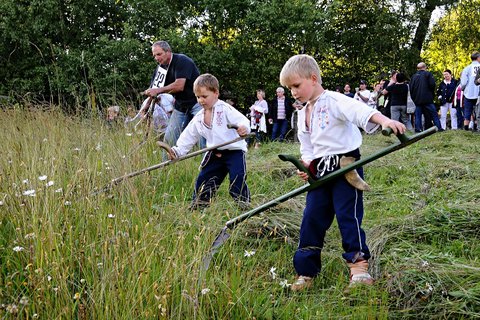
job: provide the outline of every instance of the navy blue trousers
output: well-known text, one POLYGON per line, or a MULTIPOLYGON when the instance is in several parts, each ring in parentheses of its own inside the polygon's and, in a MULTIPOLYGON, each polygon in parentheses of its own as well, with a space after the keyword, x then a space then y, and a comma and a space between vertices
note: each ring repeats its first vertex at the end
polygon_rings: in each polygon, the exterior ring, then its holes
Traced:
MULTIPOLYGON (((342 255, 347 262, 355 262, 360 256, 367 261, 370 257, 370 252, 366 244, 366 236, 361 226, 364 214, 363 203, 363 192, 356 189, 348 183, 344 177, 342 176, 327 183, 307 193, 306 204, 300 230, 300 238, 298 248, 293 259, 294 266, 297 274, 312 277, 316 276, 321 270, 321 251, 324 244, 325 234, 332 224, 336 216, 342 239, 342 245, 344 252, 342 255)), ((357 169, 359 175, 363 177, 363 169, 357 169)))
POLYGON ((245 152, 241 150, 217 150, 207 153, 202 162, 202 168, 195 185, 194 200, 209 202, 216 192, 228 173, 230 182, 229 193, 237 201, 250 202, 250 193, 246 181, 246 161, 245 152))

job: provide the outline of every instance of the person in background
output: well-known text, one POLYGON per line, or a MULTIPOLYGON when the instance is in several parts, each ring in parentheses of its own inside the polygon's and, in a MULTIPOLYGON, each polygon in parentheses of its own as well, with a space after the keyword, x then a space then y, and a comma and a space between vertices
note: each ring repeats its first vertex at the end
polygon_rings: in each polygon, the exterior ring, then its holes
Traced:
POLYGON ((437 95, 440 102, 440 122, 443 130, 447 130, 447 115, 450 111, 451 129, 454 130, 458 130, 457 110, 453 107, 453 103, 455 99, 455 93, 457 85, 457 81, 452 78, 451 70, 447 69, 443 73, 444 80, 439 84, 437 91, 437 95))
POLYGON ((389 94, 391 101, 391 119, 402 122, 406 127, 410 131, 414 131, 407 112, 407 108, 408 86, 405 82, 406 80, 405 74, 400 72, 396 74, 395 80, 391 79, 389 84, 386 89, 383 90, 382 94, 389 94))
POLYGON ((434 125, 438 128, 439 131, 443 131, 441 126, 436 108, 433 102, 435 91, 435 80, 432 73, 426 70, 428 66, 423 62, 417 63, 417 72, 411 77, 410 88, 411 97, 416 106, 415 115, 415 132, 420 132, 434 125), (425 119, 425 126, 422 125, 422 114, 425 119))
POLYGON ((284 87, 278 87, 276 90, 276 98, 273 99, 269 107, 268 118, 269 123, 273 124, 271 140, 274 141, 278 139, 282 143, 287 133, 289 123, 293 112, 293 108, 291 100, 287 97, 285 97, 284 87))
POLYGON ((369 106, 372 104, 370 104, 371 92, 367 89, 367 85, 365 80, 361 80, 359 84, 359 87, 354 96, 354 99, 363 103, 369 106))
MULTIPOLYGON (((339 169, 340 158, 360 159, 360 147, 362 143, 362 135, 358 127, 362 128, 366 133, 374 132, 380 124, 383 128, 391 128, 394 133, 404 133, 406 128, 403 124, 383 116, 380 112, 342 94, 326 90, 322 86, 319 66, 313 57, 302 54, 291 57, 282 68, 280 75, 280 83, 290 89, 293 97, 306 105, 298 114, 298 135, 300 142, 301 161, 316 180, 339 169)), ((368 261, 371 255, 366 242, 366 236, 361 226, 364 214, 363 193, 347 182, 344 175, 331 180, 307 193, 306 204, 300 229, 300 239, 293 261, 297 276, 291 287, 294 291, 304 290, 312 285, 313 279, 321 272, 321 252, 324 246, 324 238, 336 217, 342 239, 343 257, 350 270, 350 285, 363 284, 371 285, 374 281, 368 271, 368 261)), ((299 171, 299 176, 304 180, 308 180, 308 174, 299 171)), ((358 174, 363 176, 363 169, 357 168, 358 174)))
POLYGON ((355 97, 354 96, 354 93, 351 92, 351 87, 349 83, 347 83, 344 85, 343 94, 351 98, 355 97))
MULTIPOLYGON (((477 102, 479 95, 480 87, 475 84, 475 78, 477 74, 480 70, 480 52, 474 52, 471 56, 472 63, 464 68, 462 72, 460 81, 462 88, 463 92, 464 120, 464 130, 469 130, 470 121, 472 116, 474 116, 474 108, 477 102)), ((477 132, 477 122, 475 118, 472 130, 477 132)))
POLYGON ((265 98, 265 91, 261 89, 257 89, 256 94, 257 99, 254 103, 250 108, 251 124, 251 129, 256 131, 255 144, 255 149, 258 149, 260 146, 261 136, 261 132, 267 133, 266 120, 266 115, 268 112, 268 104, 265 98))
POLYGON ((455 98, 453 104, 456 110, 457 118, 457 128, 463 129, 464 120, 463 109, 463 93, 460 82, 458 84, 455 90, 455 98))
POLYGON ((197 100, 193 91, 193 84, 200 73, 194 61, 189 57, 183 54, 173 53, 169 44, 165 41, 158 41, 152 44, 152 55, 158 64, 153 74, 150 87, 143 93, 151 97, 155 97, 163 93, 171 93, 175 99, 174 109, 165 132, 164 141, 169 145, 174 145, 183 129, 186 127, 195 114, 201 110, 201 106, 197 104, 197 100))

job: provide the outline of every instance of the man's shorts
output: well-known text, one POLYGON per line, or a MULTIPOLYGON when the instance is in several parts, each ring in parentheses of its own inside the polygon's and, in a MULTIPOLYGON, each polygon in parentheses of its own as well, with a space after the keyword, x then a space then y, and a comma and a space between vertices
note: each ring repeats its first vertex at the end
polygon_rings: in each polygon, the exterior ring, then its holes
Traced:
POLYGON ((474 108, 477 102, 477 99, 469 99, 465 97, 464 98, 464 118, 469 121, 471 120, 471 116, 474 110, 474 108))

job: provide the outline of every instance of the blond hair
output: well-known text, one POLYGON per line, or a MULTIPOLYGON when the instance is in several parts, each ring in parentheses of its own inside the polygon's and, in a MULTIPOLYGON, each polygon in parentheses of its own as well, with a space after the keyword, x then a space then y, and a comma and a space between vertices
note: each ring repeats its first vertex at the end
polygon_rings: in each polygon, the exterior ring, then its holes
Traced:
POLYGON ((194 81, 193 88, 194 92, 197 92, 200 87, 205 88, 210 91, 215 92, 219 92, 219 82, 217 78, 211 74, 206 73, 196 77, 198 78, 194 81))
POLYGON ((306 79, 314 75, 318 78, 317 82, 321 84, 322 82, 320 73, 320 69, 315 59, 311 56, 305 54, 301 54, 290 57, 283 67, 280 74, 280 82, 283 86, 287 86, 290 82, 291 78, 295 76, 306 79))

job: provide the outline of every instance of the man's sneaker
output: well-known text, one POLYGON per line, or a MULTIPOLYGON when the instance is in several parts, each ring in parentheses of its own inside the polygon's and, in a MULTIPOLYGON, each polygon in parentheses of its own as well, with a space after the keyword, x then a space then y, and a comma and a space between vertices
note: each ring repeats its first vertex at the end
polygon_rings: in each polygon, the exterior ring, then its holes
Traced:
POLYGON ((291 289, 293 291, 301 291, 303 290, 311 287, 313 282, 313 277, 301 276, 302 275, 298 276, 294 283, 292 284, 291 289))
POLYGON ((372 285, 374 284, 374 280, 372 276, 368 273, 368 261, 364 260, 358 260, 354 263, 347 263, 350 269, 350 286, 352 286, 356 284, 363 284, 372 285))
POLYGON ((199 200, 194 200, 191 204, 189 208, 192 211, 196 210, 200 210, 200 211, 206 208, 210 205, 210 202, 199 200))

